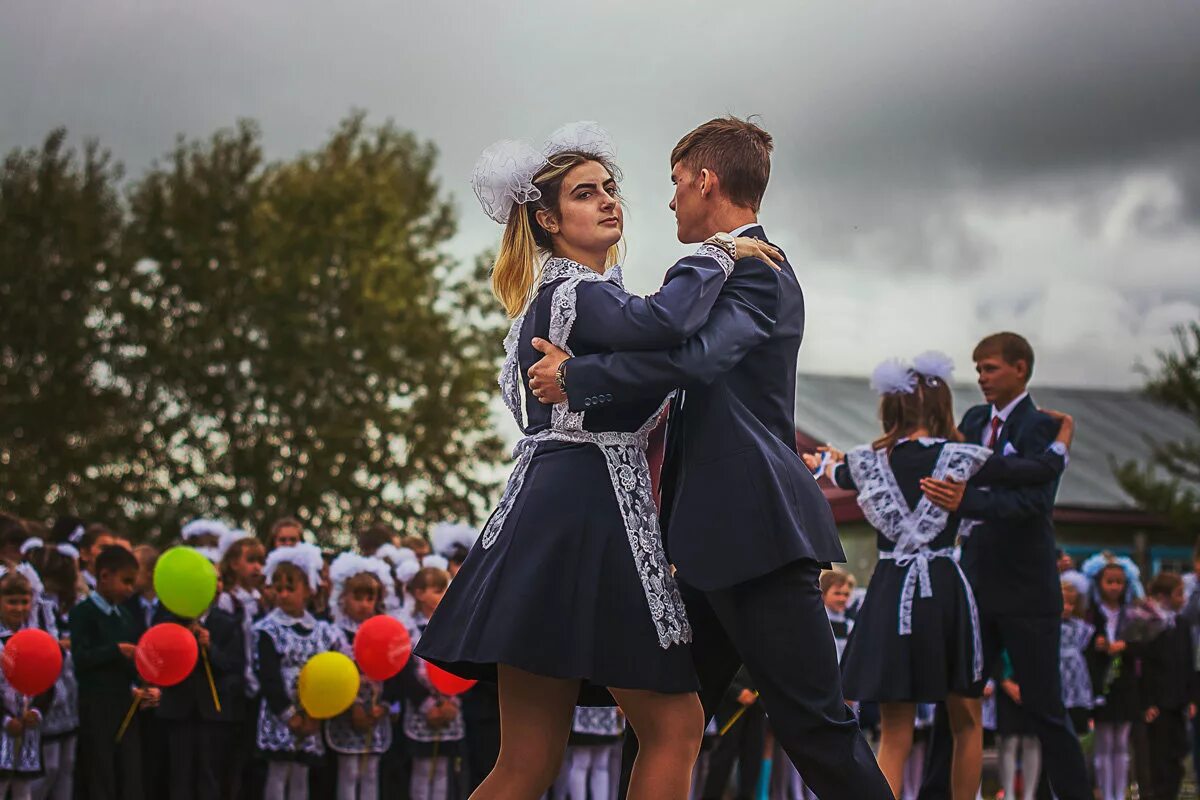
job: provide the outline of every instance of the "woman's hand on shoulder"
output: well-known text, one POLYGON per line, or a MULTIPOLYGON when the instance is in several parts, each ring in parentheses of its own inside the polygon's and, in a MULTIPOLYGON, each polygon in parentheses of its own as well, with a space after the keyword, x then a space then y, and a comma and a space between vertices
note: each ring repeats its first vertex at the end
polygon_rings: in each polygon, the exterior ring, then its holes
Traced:
POLYGON ((763 241, 749 237, 736 237, 734 241, 736 249, 736 259, 749 258, 756 258, 765 262, 777 271, 781 270, 780 264, 783 260, 783 255, 781 251, 763 241))
POLYGON ((1060 429, 1056 441, 1060 441, 1069 448, 1072 444, 1075 427, 1074 421, 1071 415, 1051 409, 1041 409, 1042 412, 1054 419, 1060 423, 1060 429))

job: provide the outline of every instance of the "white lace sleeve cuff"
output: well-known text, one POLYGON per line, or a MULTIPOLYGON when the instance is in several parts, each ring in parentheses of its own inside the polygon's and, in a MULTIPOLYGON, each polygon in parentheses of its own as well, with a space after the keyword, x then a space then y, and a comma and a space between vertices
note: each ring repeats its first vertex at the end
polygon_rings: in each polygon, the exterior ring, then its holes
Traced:
POLYGON ((697 250, 696 255, 706 257, 714 258, 721 267, 727 279, 732 272, 734 267, 734 261, 725 250, 720 247, 706 243, 701 245, 697 250))

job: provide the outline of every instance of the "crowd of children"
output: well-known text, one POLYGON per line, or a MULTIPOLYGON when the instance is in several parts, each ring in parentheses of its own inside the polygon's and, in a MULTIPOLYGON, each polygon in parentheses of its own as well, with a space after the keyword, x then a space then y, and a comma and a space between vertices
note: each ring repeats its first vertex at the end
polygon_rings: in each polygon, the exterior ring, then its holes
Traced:
MULTIPOLYGON (((326 651, 351 653, 358 628, 374 615, 389 614, 403 622, 416 642, 475 538, 469 527, 438 525, 430 539, 398 536, 384 525, 360 532, 356 549, 334 555, 305 542, 301 523, 288 517, 273 524, 265 541, 212 520, 196 520, 181 528, 179 541, 211 558, 219 575, 219 592, 211 607, 195 619, 179 619, 159 603, 152 583, 158 549, 132 543, 103 525, 64 519, 51 528, 0 514, 0 649, 19 629, 38 627, 60 640, 64 669, 49 693, 22 698, 5 680, 0 687, 0 798, 283 798, 330 797, 371 800, 380 796, 440 799, 464 797, 489 772, 499 746, 495 688, 483 683, 455 696, 441 694, 415 656, 395 678, 380 683, 363 676, 357 698, 347 711, 331 720, 312 719, 298 700, 297 675, 311 656, 326 651), (144 685, 134 665, 135 643, 154 624, 171 621, 191 629, 204 656, 184 681, 166 688, 144 685)), ((1060 661, 1064 701, 1081 736, 1092 736, 1095 786, 1101 800, 1121 799, 1135 780, 1143 797, 1177 798, 1200 688, 1196 643, 1200 629, 1200 550, 1194 575, 1161 572, 1144 585, 1132 561, 1103 553, 1062 574, 1063 610, 1060 661)), ((694 798, 720 798, 736 786, 736 797, 814 798, 785 757, 772 751, 770 724, 748 675, 742 673, 710 726, 694 782, 694 798)), ((585 800, 616 796, 624 722, 615 708, 579 708, 554 798, 585 800)), ((1023 719, 1020 690, 1003 658, 985 691, 984 726, 993 732, 1003 796, 1033 798, 1038 787, 1040 750, 1023 719)), ((864 594, 849 574, 828 570, 820 582, 840 658, 852 634, 864 594)), ((903 796, 915 798, 924 764, 923 731, 931 725, 934 706, 918 707, 913 745, 905 770, 903 796)), ((865 729, 878 725, 878 709, 867 703, 855 706, 865 729)))

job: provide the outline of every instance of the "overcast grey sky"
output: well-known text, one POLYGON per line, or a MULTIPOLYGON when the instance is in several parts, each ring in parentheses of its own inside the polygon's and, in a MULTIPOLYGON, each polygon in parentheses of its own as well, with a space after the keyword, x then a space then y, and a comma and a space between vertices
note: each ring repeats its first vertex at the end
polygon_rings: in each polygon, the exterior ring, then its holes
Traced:
POLYGON ((1038 352, 1037 380, 1051 385, 1130 386, 1140 381, 1132 366, 1170 343, 1171 326, 1200 317, 1200 6, 1193 0, 998 0, 994 2, 798 1, 718 3, 707 0, 440 2, 278 0, 175 2, 5 0, 0 6, 0 149, 36 145, 52 126, 67 125, 76 141, 95 135, 136 175, 181 133, 198 138, 247 116, 261 121, 269 155, 281 157, 317 146, 350 108, 365 108, 376 122, 389 118, 439 145, 443 183, 459 202, 461 227, 451 249, 465 259, 496 242, 500 229, 479 211, 466 181, 479 151, 496 139, 525 137, 538 141, 563 122, 593 118, 612 131, 626 176, 630 287, 649 292, 684 249, 675 242, 667 157, 678 136, 714 115, 756 113, 777 142, 773 173, 762 215, 769 235, 786 250, 805 286, 809 318, 801 370, 863 374, 882 358, 936 348, 951 353, 968 379, 970 347, 980 335, 1005 327, 1027 334, 1038 352))

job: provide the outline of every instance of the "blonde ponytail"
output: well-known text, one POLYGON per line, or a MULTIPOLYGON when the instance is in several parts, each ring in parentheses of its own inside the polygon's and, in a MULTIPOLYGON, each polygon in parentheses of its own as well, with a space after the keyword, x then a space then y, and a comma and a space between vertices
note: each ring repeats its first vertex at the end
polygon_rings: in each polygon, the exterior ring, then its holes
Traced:
POLYGON ((531 297, 535 279, 536 266, 539 260, 539 247, 534 237, 525 208, 520 206, 511 214, 503 235, 500 247, 492 272, 492 291, 504 306, 507 316, 511 319, 520 315, 531 297))

